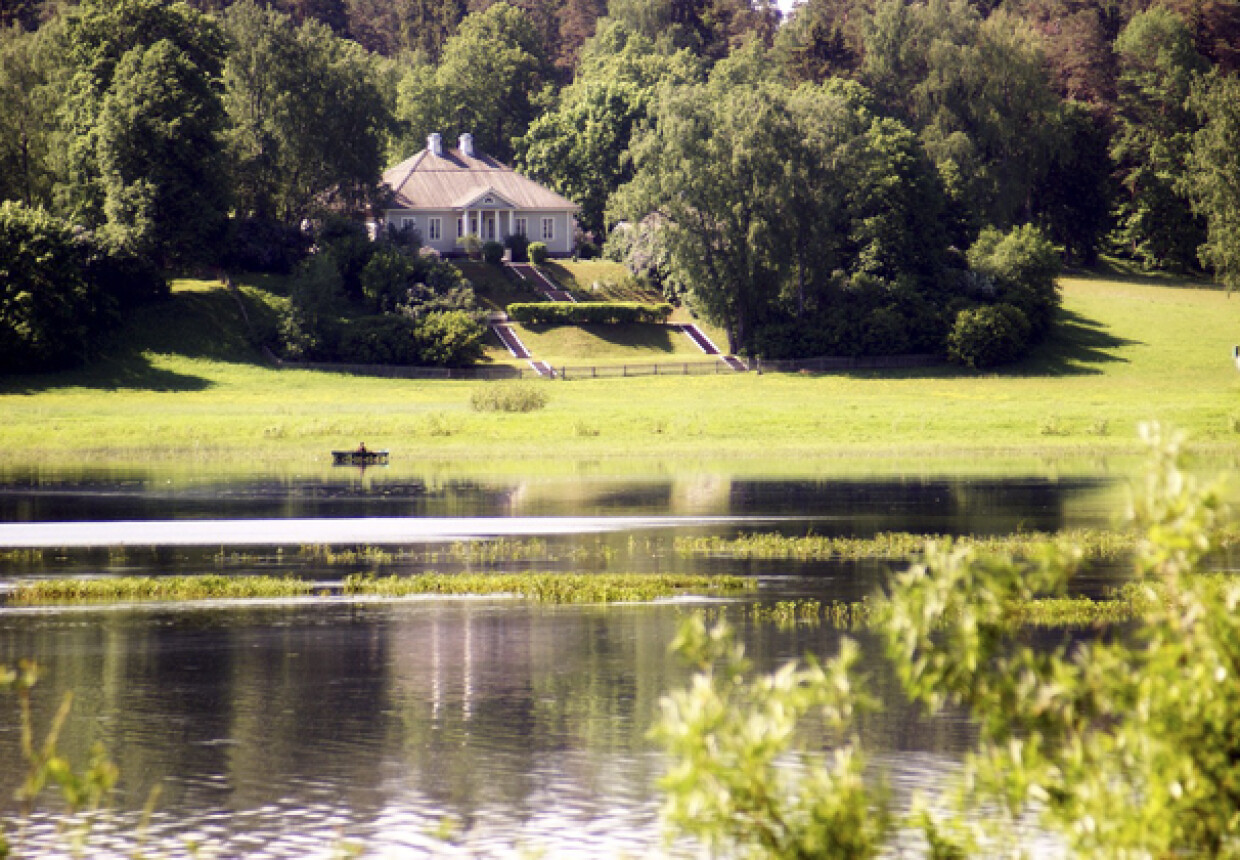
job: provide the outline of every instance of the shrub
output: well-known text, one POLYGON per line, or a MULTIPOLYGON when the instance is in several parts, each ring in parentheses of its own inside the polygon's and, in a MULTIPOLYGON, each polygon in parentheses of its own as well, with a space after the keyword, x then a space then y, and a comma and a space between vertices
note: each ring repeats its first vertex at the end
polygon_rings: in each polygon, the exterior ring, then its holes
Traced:
POLYGON ((266 219, 252 218, 231 221, 222 262, 226 267, 235 270, 288 274, 307 255, 310 245, 310 237, 297 227, 266 219))
MULTIPOLYGON (((460 311, 431 312, 418 319, 396 313, 358 318, 344 325, 338 337, 338 345, 327 358, 348 363, 417 366, 463 366, 479 360, 483 355, 482 345, 485 331, 481 324, 467 313, 460 311)), ((316 349, 319 356, 328 351, 315 339, 316 331, 289 332, 307 337, 309 348, 316 349)))
POLYGON ((487 241, 482 246, 481 252, 483 260, 489 264, 497 266, 502 263, 505 249, 502 243, 495 241, 487 241))
POLYGON ((481 239, 475 234, 469 233, 459 237, 456 241, 456 245, 471 259, 477 259, 481 252, 482 244, 481 239))
POLYGON ((341 312, 346 302, 343 280, 333 251, 321 251, 303 262, 299 267, 290 291, 291 304, 312 318, 341 312))
POLYGON ((601 256, 601 251, 598 245, 588 241, 582 241, 576 247, 574 252, 577 257, 582 260, 587 260, 596 259, 601 256))
POLYGON ((71 227, 43 211, 12 202, 0 203, 0 366, 7 370, 48 370, 69 365, 83 359, 84 347, 100 320, 100 294, 84 273, 85 251, 74 239, 71 227))
POLYGON ((1004 234, 993 228, 986 228, 968 252, 968 262, 973 271, 994 280, 998 300, 1020 309, 1029 323, 1032 340, 1040 340, 1048 331, 1060 304, 1060 298, 1056 283, 1061 264, 1057 249, 1038 229, 1030 225, 1023 225, 1004 234))
POLYGON ((287 359, 295 361, 308 361, 323 358, 329 358, 331 350, 324 348, 324 337, 316 319, 294 305, 290 304, 279 320, 277 329, 278 347, 280 354, 287 359))
POLYGON ((415 261, 393 245, 385 245, 377 250, 363 269, 360 277, 363 295, 370 309, 377 312, 393 311, 399 303, 407 301, 411 282, 416 272, 415 261))
POLYGON ((528 245, 527 251, 530 262, 536 265, 540 265, 546 262, 549 254, 546 244, 542 242, 535 242, 528 245))
POLYGON ((345 327, 342 333, 338 350, 338 359, 344 362, 362 364, 401 365, 414 365, 420 363, 419 335, 418 324, 409 318, 397 315, 386 314, 381 316, 365 317, 354 320, 345 327))
POLYGON ((1006 303, 963 310, 958 314, 954 325, 947 338, 948 357, 951 361, 976 369, 983 369, 1018 360, 1029 346, 1030 326, 1023 311, 1006 303))
POLYGON ((544 408, 548 401, 548 397, 544 388, 528 383, 501 383, 474 390, 471 396, 471 407, 478 412, 495 411, 522 413, 536 411, 544 408))
POLYGON ((464 366, 478 361, 483 357, 484 326, 470 314, 459 310, 429 312, 417 322, 416 336, 419 359, 423 365, 436 366, 464 366))
POLYGON ((590 302, 582 303, 560 302, 540 302, 536 303, 515 303, 508 306, 507 311, 510 318, 524 324, 546 324, 551 325, 584 324, 664 323, 672 311, 671 305, 666 303, 653 304, 632 302, 590 302))
POLYGON ((364 225, 345 218, 333 217, 324 221, 316 236, 319 253, 329 252, 339 274, 343 289, 350 300, 362 300, 361 273, 380 246, 371 241, 364 225))
POLYGON ((504 246, 511 251, 511 258, 513 262, 527 262, 529 241, 525 234, 517 233, 507 236, 504 240, 504 246))
POLYGON ((102 295, 115 302, 118 308, 126 309, 167 297, 169 293, 169 284, 159 269, 152 261, 121 248, 106 247, 92 238, 82 239, 85 246, 86 256, 84 265, 86 278, 102 295))

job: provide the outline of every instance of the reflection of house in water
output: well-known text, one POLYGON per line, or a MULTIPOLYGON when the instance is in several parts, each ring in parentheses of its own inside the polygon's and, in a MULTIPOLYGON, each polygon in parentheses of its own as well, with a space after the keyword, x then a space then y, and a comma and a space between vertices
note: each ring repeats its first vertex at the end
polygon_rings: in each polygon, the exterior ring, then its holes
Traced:
MULTIPOLYGON (((395 615, 390 628, 390 693, 408 784, 430 797, 471 807, 493 801, 522 805, 548 788, 546 782, 589 787, 614 774, 619 754, 648 749, 645 734, 656 712, 658 698, 668 687, 668 669, 674 662, 665 649, 675 632, 676 614, 644 607, 624 610, 534 606, 510 602, 454 600, 395 615)), ((649 785, 645 763, 634 771, 631 761, 616 782, 649 785)))
POLYGON ((729 514, 731 477, 717 474, 691 474, 673 479, 661 477, 630 479, 605 478, 522 481, 511 488, 507 498, 507 510, 510 515, 538 516, 639 515, 725 515, 729 514))
POLYGON ((612 726, 630 721, 635 701, 648 701, 652 713, 659 694, 665 669, 671 660, 665 647, 674 635, 678 617, 674 612, 654 611, 649 607, 618 609, 561 608, 467 599, 404 614, 394 620, 389 635, 392 698, 412 708, 406 715, 445 724, 497 722, 500 734, 519 732, 555 746, 575 714, 587 719, 604 719, 612 726))

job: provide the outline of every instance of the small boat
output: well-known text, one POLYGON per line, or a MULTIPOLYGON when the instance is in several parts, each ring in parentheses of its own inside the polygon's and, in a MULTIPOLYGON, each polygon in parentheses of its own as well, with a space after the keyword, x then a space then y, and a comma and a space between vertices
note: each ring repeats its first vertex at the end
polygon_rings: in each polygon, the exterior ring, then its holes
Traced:
POLYGON ((333 461, 333 466, 362 466, 389 465, 389 452, 385 450, 348 450, 346 451, 332 451, 333 461))

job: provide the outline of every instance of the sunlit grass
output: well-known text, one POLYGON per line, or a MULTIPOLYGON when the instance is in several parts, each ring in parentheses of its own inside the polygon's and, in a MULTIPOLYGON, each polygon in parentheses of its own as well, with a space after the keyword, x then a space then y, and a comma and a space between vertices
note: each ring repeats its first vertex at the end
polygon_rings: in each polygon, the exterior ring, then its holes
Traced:
MULTIPOLYGON (((1151 418, 1185 429, 1198 447, 1240 451, 1240 377, 1230 359, 1236 335, 1234 301, 1218 290, 1177 288, 1098 279, 1070 278, 1063 281, 1067 315, 1053 338, 1025 363, 999 373, 979 375, 948 367, 917 370, 812 375, 784 374, 630 378, 549 383, 548 407, 534 414, 474 413, 469 400, 479 382, 396 380, 270 368, 244 339, 235 300, 221 290, 183 289, 168 304, 138 312, 129 319, 108 359, 84 371, 4 379, 0 386, 0 463, 60 462, 241 461, 258 464, 310 462, 331 448, 359 443, 392 450, 394 462, 433 459, 499 463, 516 459, 683 458, 706 457, 790 459, 803 469, 813 459, 1068 456, 1135 451, 1135 426, 1151 418), (1057 433, 1041 432, 1053 418, 1057 433)), ((254 312, 262 316, 265 305, 254 298, 254 312)))

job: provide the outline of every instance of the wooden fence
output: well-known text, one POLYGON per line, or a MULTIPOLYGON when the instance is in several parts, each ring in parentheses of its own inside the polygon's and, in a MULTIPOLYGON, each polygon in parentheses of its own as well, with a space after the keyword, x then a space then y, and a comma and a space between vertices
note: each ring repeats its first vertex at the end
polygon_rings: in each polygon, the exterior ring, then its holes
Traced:
MULTIPOLYGON (((638 363, 614 365, 571 366, 550 367, 553 378, 567 380, 657 376, 725 375, 743 371, 772 372, 822 372, 933 367, 942 364, 942 357, 931 354, 864 357, 824 357, 788 361, 750 360, 746 362, 734 359, 740 367, 735 369, 722 360, 687 362, 638 363)), ((444 368, 286 361, 270 356, 278 368, 310 370, 389 378, 482 380, 547 378, 534 368, 503 365, 463 368, 444 368)))

